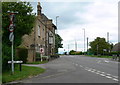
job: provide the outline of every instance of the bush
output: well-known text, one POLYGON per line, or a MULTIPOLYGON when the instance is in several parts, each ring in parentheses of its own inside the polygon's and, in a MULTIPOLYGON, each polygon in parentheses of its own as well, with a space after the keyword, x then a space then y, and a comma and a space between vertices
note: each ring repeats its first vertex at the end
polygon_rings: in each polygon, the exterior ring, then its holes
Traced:
POLYGON ((28 53, 28 50, 26 48, 20 47, 18 48, 17 49, 17 54, 16 54, 18 58, 18 60, 22 60, 24 64, 25 63, 27 62, 28 53))
POLYGON ((10 65, 9 67, 8 61, 11 61, 11 47, 8 46, 3 43, 2 48, 2 71, 6 71, 10 70, 10 65))
POLYGON ((36 52, 36 58, 40 58, 40 56, 41 58, 40 53, 36 52))
POLYGON ((50 55, 51 60, 52 59, 61 57, 57 54, 53 55, 50 55))

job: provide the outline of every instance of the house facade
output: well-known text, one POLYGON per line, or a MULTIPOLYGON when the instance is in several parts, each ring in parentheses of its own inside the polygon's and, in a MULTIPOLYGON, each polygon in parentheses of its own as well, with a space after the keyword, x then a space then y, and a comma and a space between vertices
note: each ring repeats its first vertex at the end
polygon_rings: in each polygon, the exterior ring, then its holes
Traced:
POLYGON ((34 27, 33 28, 31 34, 27 35, 24 35, 22 38, 23 41, 21 45, 24 47, 26 47, 28 50, 28 62, 31 62, 36 61, 36 53, 40 53, 40 48, 43 48, 44 50, 43 55, 45 56, 49 56, 55 54, 55 30, 57 29, 55 25, 53 24, 52 19, 48 19, 43 13, 41 13, 42 8, 40 4, 40 2, 38 2, 37 9, 37 14, 34 27))

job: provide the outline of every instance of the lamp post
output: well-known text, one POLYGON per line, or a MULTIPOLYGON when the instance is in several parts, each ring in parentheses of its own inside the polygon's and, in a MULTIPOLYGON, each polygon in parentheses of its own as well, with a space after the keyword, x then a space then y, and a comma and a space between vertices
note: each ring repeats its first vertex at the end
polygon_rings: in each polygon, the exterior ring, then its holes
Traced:
POLYGON ((85 54, 85 28, 83 29, 84 31, 84 56, 85 54))
MULTIPOLYGON (((60 16, 56 16, 56 28, 57 26, 57 20, 59 17, 60 16)), ((56 29, 56 33, 57 35, 57 31, 56 29)))

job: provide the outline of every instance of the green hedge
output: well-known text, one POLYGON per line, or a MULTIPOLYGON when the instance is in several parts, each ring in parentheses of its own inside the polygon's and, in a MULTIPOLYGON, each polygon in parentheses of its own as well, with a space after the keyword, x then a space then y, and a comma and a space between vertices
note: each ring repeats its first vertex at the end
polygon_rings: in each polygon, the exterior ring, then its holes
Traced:
POLYGON ((54 54, 56 55, 50 55, 50 58, 53 58, 51 59, 55 58, 59 58, 60 57, 59 54, 54 54))
POLYGON ((17 48, 17 56, 18 60, 22 60, 24 64, 25 63, 27 62, 28 53, 28 49, 24 48, 17 48))

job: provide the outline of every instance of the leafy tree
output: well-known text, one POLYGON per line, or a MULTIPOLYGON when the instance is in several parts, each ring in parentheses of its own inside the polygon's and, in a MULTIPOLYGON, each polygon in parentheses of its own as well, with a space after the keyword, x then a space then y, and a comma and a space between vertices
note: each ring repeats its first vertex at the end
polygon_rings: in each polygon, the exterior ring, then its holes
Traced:
POLYGON ((95 54, 95 55, 100 54, 102 55, 104 50, 105 48, 107 53, 108 51, 108 49, 109 51, 112 46, 107 42, 106 42, 105 38, 103 38, 97 37, 94 41, 90 42, 90 47, 91 45, 90 51, 95 54))
POLYGON ((55 34, 55 53, 58 53, 58 48, 63 48, 62 46, 63 44, 62 43, 63 39, 59 36, 61 35, 55 34))
POLYGON ((72 50, 69 52, 70 55, 75 54, 76 51, 72 50))
POLYGON ((19 13, 14 16, 16 16, 15 21, 15 23, 16 27, 15 25, 14 36, 15 36, 14 43, 14 49, 21 44, 22 40, 22 37, 23 35, 31 33, 31 29, 33 28, 35 20, 35 16, 36 15, 32 14, 33 9, 30 3, 28 2, 3 2, 2 5, 2 51, 3 69, 5 70, 7 67, 8 66, 7 63, 8 60, 11 60, 11 42, 9 40, 9 36, 10 32, 8 31, 8 27, 10 23, 9 15, 8 11, 18 12, 19 13))

